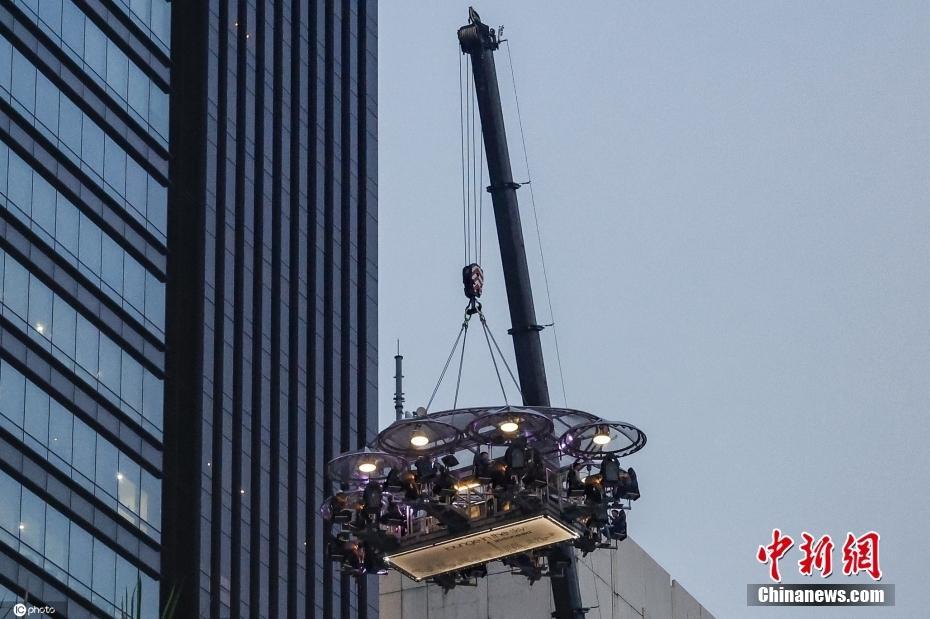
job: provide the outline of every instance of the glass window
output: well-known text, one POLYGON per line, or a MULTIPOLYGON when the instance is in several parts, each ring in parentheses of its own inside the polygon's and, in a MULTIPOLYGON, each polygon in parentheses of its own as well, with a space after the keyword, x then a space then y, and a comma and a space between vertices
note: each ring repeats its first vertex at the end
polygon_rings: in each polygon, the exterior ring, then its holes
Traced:
POLYGON ((46 504, 37 496, 24 488, 22 492, 20 534, 20 540, 37 552, 32 554, 34 558, 44 550, 45 526, 45 512, 46 504))
POLYGON ((76 323, 77 315, 76 310, 72 307, 60 297, 55 296, 53 304, 53 320, 54 328, 52 332, 52 340, 54 345, 72 359, 75 358, 75 346, 77 337, 76 328, 76 323))
POLYGON ((62 245, 72 256, 77 257, 79 256, 80 219, 78 210, 65 198, 56 192, 56 226, 55 233, 56 241, 62 245))
POLYGON ((0 527, 15 536, 19 534, 21 496, 21 485, 6 474, 0 474, 0 495, 3 499, 0 503, 0 527))
POLYGON ((76 157, 81 155, 81 146, 83 114, 80 109, 65 97, 61 97, 60 110, 60 120, 58 136, 63 143, 71 152, 76 157))
MULTIPOLYGON (((116 103, 131 113, 155 137, 167 145, 168 128, 166 115, 150 109, 150 98, 161 91, 128 57, 118 43, 109 40, 97 25, 83 13, 73 0, 51 0, 40 3, 35 0, 14 0, 29 18, 36 23, 95 81, 104 88, 116 103)), ((151 12, 147 5, 144 19, 129 9, 125 0, 117 0, 111 3, 128 14, 167 52, 167 39, 158 40, 170 32, 170 10, 164 1, 156 2, 157 9, 151 12)), ((167 100, 167 95, 163 93, 158 105, 167 100)))
POLYGON ((102 77, 106 75, 107 46, 107 41, 103 32, 91 22, 85 19, 83 13, 80 15, 84 31, 84 60, 97 74, 102 77))
POLYGON ((45 546, 45 557, 59 567, 66 569, 68 565, 69 539, 69 521, 65 516, 54 509, 48 509, 46 515, 45 546))
POLYGON ((51 290, 47 287, 35 277, 31 277, 29 287, 29 299, 28 322, 33 330, 46 338, 50 338, 53 326, 52 321, 52 300, 53 298, 51 290))
POLYGON ((127 156, 124 150, 118 146, 110 136, 106 134, 105 139, 105 156, 104 177, 107 183, 116 190, 121 196, 125 196, 126 186, 126 164, 127 156))
POLYGON ((53 133, 58 134, 59 108, 59 90, 53 83, 40 72, 37 75, 36 88, 36 102, 35 113, 37 120, 53 133))
POLYGON ((25 318, 27 314, 29 287, 29 275, 27 270, 14 260, 4 259, 4 275, 2 295, 0 301, 20 317, 25 318))
MULTIPOLYGON (((0 375, 0 412, 18 428, 23 427, 24 421, 25 395, 25 378, 21 373, 8 364, 4 363, 0 375)), ((19 433, 14 431, 15 435, 19 433)))
POLYGON ((110 442, 103 440, 98 440, 96 447, 96 483, 113 496, 118 496, 119 456, 117 449, 110 442))
POLYGON ((143 367, 127 353, 123 350, 122 368, 122 372, 120 385, 121 389, 120 394, 122 399, 131 406, 134 410, 143 411, 143 367))
MULTIPOLYGON (((49 396, 30 381, 26 387, 26 397, 25 420, 24 428, 31 437, 38 441, 39 446, 47 445, 48 437, 49 411, 49 396)), ((35 441, 30 441, 33 445, 35 441)))
POLYGON ((36 71, 29 61, 21 54, 14 50, 13 61, 12 84, 12 94, 20 104, 26 107, 30 112, 35 109, 35 87, 36 71))
POLYGON ((20 157, 10 157, 8 170, 8 197, 19 207, 28 213, 29 212, 32 198, 32 170, 20 157))
MULTIPOLYGON (((98 287, 159 337, 164 333, 164 287, 157 278, 114 240, 102 232, 98 226, 85 216, 41 175, 29 166, 5 144, 0 141, 0 192, 17 197, 15 206, 0 198, 0 208, 5 207, 15 216, 28 226, 67 261, 76 267, 98 287), (110 242, 105 251, 106 257, 101 261, 104 241, 110 242), (11 171, 8 175, 1 172, 9 166, 11 171), (12 189, 5 186, 9 178, 12 189)), ((144 207, 148 195, 147 176, 135 160, 127 159, 127 168, 130 173, 126 183, 135 193, 135 201, 144 207)))
POLYGON ((107 600, 111 600, 116 599, 115 590, 116 555, 113 551, 100 541, 95 539, 93 543, 93 576, 92 589, 103 598, 107 600))
POLYGON ((69 558, 68 567, 69 573, 81 582, 89 586, 92 581, 93 547, 93 537, 86 531, 71 521, 69 528, 69 558))
POLYGON ((96 373, 99 360, 99 334, 83 316, 77 315, 76 361, 79 365, 92 374, 96 373))
POLYGON ((120 97, 125 100, 127 96, 129 64, 128 57, 119 48, 116 43, 108 40, 107 45, 107 66, 106 77, 108 85, 115 90, 120 97))
POLYGON ((39 17, 50 26, 57 30, 61 28, 62 10, 62 0, 42 0, 39 3, 39 17))
POLYGON ((138 586, 139 570, 121 556, 116 555, 116 565, 115 569, 116 583, 115 592, 116 598, 120 600, 127 599, 134 600, 138 586))
POLYGON ((33 180, 32 211, 32 219, 50 234, 54 234, 55 228, 56 206, 57 208, 56 192, 49 182, 39 175, 34 175, 33 180))
POLYGON ((123 284, 123 297, 139 310, 145 310, 146 274, 145 269, 137 262, 133 260, 127 260, 124 265, 123 284))
POLYGON ((103 130, 86 116, 83 117, 82 125, 81 158, 90 165, 91 168, 98 173, 104 169, 104 150, 105 136, 103 130))
POLYGON ((12 58, 12 44, 5 39, 0 38, 0 87, 10 91, 11 88, 12 58))
POLYGON ((62 30, 61 34, 63 42, 79 57, 84 57, 84 27, 85 15, 71 2, 63 2, 63 11, 62 30))
POLYGON ((118 294, 122 294, 123 290, 123 251, 111 237, 104 235, 102 237, 102 270, 101 274, 104 281, 108 285, 118 294))
POLYGON ((100 337, 99 352, 99 357, 97 378, 115 394, 120 394, 121 356, 121 350, 113 341, 106 337, 100 337))
POLYGON ((95 449, 97 435, 92 429, 82 423, 75 423, 73 427, 73 443, 77 447, 74 451, 73 466, 89 480, 94 480, 96 476, 95 468, 96 464, 95 458, 96 448, 95 449))
MULTIPOLYGON (((55 400, 51 400, 49 412, 49 449, 70 466, 72 462, 72 430, 74 422, 74 416, 55 400)), ((86 445, 81 447, 86 449, 86 445)))

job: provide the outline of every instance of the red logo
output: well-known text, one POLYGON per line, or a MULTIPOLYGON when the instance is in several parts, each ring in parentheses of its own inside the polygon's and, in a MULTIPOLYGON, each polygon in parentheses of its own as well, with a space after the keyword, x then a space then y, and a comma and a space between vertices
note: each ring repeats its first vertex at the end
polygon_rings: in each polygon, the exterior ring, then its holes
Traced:
MULTIPOLYGON (((853 576, 865 571, 875 581, 881 580, 882 576, 879 560, 879 549, 880 535, 874 531, 870 531, 857 538, 853 533, 848 533, 842 548, 842 573, 847 576, 853 576)), ((829 577, 833 571, 833 553, 835 545, 829 533, 817 538, 804 531, 801 535, 802 541, 798 548, 803 555, 798 562, 799 574, 810 576, 816 571, 824 578, 829 577)), ((781 582, 779 562, 795 544, 793 538, 775 527, 772 532, 771 543, 758 547, 756 558, 760 563, 769 565, 769 577, 774 582, 781 582)))
POLYGON ((757 560, 763 564, 770 563, 770 578, 775 582, 780 582, 781 578, 778 565, 778 562, 793 545, 795 541, 789 536, 783 536, 780 530, 776 528, 772 533, 772 543, 767 546, 759 546, 757 553, 757 560))
POLYGON ((870 531, 857 538, 849 532, 843 547, 843 573, 848 576, 857 574, 861 571, 867 572, 873 580, 879 581, 882 576, 879 561, 879 546, 880 536, 876 531, 870 531))
POLYGON ((815 542, 813 536, 806 532, 802 533, 803 542, 799 548, 804 554, 803 558, 798 562, 800 574, 811 576, 814 569, 820 572, 821 577, 827 578, 832 572, 832 554, 834 545, 829 534, 823 536, 815 542))

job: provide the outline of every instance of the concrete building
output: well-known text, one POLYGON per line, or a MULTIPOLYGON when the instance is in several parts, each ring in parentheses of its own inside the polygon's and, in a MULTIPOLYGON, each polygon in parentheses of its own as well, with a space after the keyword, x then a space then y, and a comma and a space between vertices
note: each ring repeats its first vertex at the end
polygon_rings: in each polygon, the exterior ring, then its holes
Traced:
MULTIPOLYGON (((620 543, 617 550, 600 550, 578 560, 579 581, 584 605, 589 608, 586 619, 712 619, 713 615, 634 541, 628 539, 620 543)), ((531 585, 525 577, 510 574, 509 570, 499 562, 490 564, 488 578, 479 579, 477 587, 458 587, 446 593, 437 585, 425 582, 417 583, 393 571, 382 578, 380 589, 380 619, 422 618, 439 619, 543 619, 550 618, 554 608, 549 581, 543 579, 531 585)))

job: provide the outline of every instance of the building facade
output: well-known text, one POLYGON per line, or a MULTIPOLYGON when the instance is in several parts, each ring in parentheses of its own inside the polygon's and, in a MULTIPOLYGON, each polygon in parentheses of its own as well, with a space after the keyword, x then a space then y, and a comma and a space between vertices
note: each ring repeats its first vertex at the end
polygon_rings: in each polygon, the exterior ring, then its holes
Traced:
POLYGON ((323 526, 316 510, 332 489, 324 475, 324 462, 343 450, 360 447, 376 434, 376 227, 376 3, 345 0, 229 1, 173 2, 171 170, 168 247, 166 441, 162 598, 179 591, 182 616, 259 618, 300 617, 377 617, 376 581, 358 582, 339 573, 324 556, 323 526))
MULTIPOLYGON (((619 543, 616 549, 595 551, 586 557, 578 557, 578 574, 583 606, 587 608, 586 619, 713 619, 713 615, 696 600, 692 595, 633 540, 629 538, 619 543)), ((545 580, 532 584, 524 576, 511 574, 509 568, 498 562, 488 565, 489 576, 478 580, 477 587, 458 587, 446 593, 438 586, 425 581, 418 583, 404 577, 394 570, 384 577, 381 587, 381 619, 401 619, 407 617, 433 617, 439 619, 489 619, 493 617, 550 617, 555 609, 551 588, 545 580)))
POLYGON ((164 0, 8 0, 0 4, 0 601, 26 599, 36 605, 51 605, 64 617, 112 616, 125 607, 127 598, 141 599, 142 616, 156 616, 160 590, 164 435, 165 321, 169 155, 170 4, 164 0))

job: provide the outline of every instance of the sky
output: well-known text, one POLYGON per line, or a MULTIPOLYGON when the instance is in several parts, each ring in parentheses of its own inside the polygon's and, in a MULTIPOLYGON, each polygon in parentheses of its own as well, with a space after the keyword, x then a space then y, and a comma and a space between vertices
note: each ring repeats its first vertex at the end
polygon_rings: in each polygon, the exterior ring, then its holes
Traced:
MULTIPOLYGON (((475 4, 485 23, 504 25, 513 60, 553 312, 549 311, 528 187, 518 192, 539 320, 557 324, 542 334, 553 402, 634 424, 649 436, 645 449, 623 462, 637 469, 642 495, 629 516, 630 535, 717 617, 924 617, 929 600, 930 514, 930 319, 930 4, 923 2, 829 2, 575 3, 508 0, 475 4), (766 582, 767 570, 754 556, 776 526, 799 541, 802 531, 830 535, 841 544, 847 532, 879 531, 883 583, 896 584, 897 606, 878 610, 747 608, 746 584, 766 582), (564 381, 563 396, 554 342, 557 334, 564 381)), ((382 428, 393 420, 393 354, 398 339, 405 359, 407 409, 426 404, 461 323, 463 246, 457 27, 466 22, 467 3, 389 1, 379 5, 379 277, 380 417, 382 428)), ((488 321, 513 364, 507 308, 490 205, 485 198, 482 260, 487 282, 483 299, 488 321)), ((458 406, 499 404, 503 398, 479 333, 468 345, 458 406)), ((506 46, 496 55, 515 179, 527 180, 506 46)), ((443 381, 431 411, 453 407, 454 377, 443 381)), ((800 582, 797 546, 781 564, 786 582, 800 582)), ((836 573, 826 583, 857 582, 836 573)))

